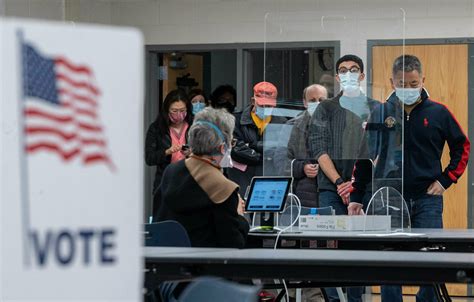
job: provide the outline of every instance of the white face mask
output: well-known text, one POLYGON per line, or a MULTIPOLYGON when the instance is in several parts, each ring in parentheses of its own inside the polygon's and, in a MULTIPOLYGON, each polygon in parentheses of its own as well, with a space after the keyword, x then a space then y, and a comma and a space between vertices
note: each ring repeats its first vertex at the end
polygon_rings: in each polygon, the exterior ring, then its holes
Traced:
POLYGON ((396 88, 396 96, 406 105, 413 105, 420 97, 421 93, 421 89, 419 88, 396 88))
POLYGON ((354 73, 348 72, 344 74, 339 74, 340 84, 343 91, 343 94, 349 97, 354 97, 359 95, 360 93, 359 73, 354 73))
POLYGON ((227 148, 225 145, 226 150, 219 164, 220 167, 223 168, 232 168, 233 166, 233 164, 231 156, 231 148, 227 148))
POLYGON ((319 104, 319 102, 309 102, 307 105, 307 109, 308 113, 312 116, 319 104))

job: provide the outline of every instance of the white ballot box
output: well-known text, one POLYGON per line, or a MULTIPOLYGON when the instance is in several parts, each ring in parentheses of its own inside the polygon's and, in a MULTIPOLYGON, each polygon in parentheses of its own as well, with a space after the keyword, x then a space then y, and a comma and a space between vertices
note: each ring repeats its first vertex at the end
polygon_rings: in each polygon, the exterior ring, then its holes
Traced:
POLYGON ((301 230, 316 231, 323 230, 325 231, 330 230, 341 231, 345 230, 352 231, 375 231, 390 230, 391 226, 391 216, 385 216, 373 215, 369 216, 361 215, 357 216, 339 215, 302 215, 299 219, 299 227, 301 230))

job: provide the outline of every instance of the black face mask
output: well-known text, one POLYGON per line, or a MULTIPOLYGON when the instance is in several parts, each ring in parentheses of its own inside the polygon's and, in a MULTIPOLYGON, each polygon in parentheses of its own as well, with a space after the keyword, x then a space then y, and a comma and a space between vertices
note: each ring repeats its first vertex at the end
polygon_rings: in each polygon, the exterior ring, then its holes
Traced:
POLYGON ((231 104, 233 103, 227 102, 223 104, 220 104, 218 105, 222 107, 220 108, 225 108, 229 113, 233 113, 235 109, 235 105, 231 104))
POLYGON ((235 105, 232 103, 228 101, 224 100, 218 100, 215 104, 215 106, 214 107, 218 109, 224 108, 225 109, 230 113, 233 113, 235 109, 235 105))

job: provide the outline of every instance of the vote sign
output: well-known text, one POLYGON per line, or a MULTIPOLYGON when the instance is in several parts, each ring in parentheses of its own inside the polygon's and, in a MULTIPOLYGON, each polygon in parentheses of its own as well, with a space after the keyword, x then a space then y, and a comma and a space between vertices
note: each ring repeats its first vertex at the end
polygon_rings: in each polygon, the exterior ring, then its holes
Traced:
POLYGON ((142 118, 143 96, 142 61, 143 45, 140 34, 136 30, 83 25, 75 25, 17 20, 2 20, 0 24, 0 62, 1 188, 1 267, 0 300, 44 301, 53 300, 102 301, 106 300, 141 301, 142 273, 141 247, 143 239, 141 233, 143 184, 143 122, 142 118))

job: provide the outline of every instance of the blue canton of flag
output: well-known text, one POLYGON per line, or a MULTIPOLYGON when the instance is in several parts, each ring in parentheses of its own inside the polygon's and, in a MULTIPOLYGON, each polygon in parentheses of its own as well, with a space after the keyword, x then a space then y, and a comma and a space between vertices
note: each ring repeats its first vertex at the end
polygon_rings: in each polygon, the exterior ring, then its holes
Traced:
POLYGON ((23 75, 24 79, 24 90, 25 96, 30 96, 54 103, 59 104, 58 93, 56 83, 55 64, 54 60, 43 57, 38 53, 35 50, 32 46, 25 44, 23 46, 23 55, 26 61, 23 67, 24 69, 23 75))

